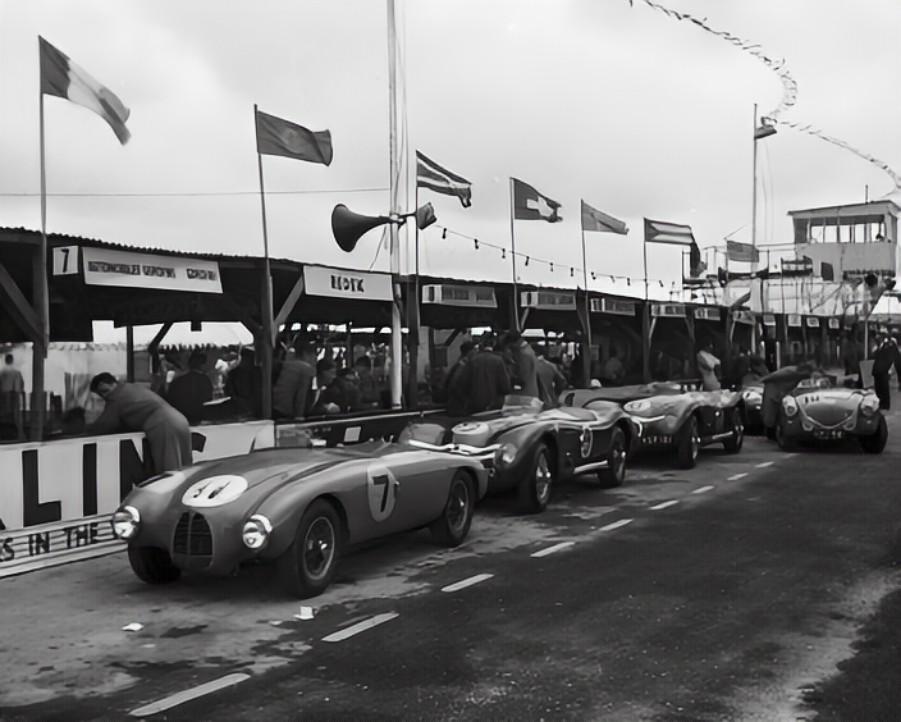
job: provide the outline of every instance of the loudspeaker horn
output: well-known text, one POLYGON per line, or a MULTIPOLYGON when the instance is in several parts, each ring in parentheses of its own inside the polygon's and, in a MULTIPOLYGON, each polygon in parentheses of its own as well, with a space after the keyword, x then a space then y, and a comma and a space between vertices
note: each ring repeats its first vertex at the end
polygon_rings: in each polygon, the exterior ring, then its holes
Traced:
POLYGON ((360 237, 373 228, 392 222, 401 222, 387 216, 368 216, 356 213, 347 208, 345 204, 337 204, 332 211, 331 221, 334 238, 341 249, 349 253, 353 250, 360 237))

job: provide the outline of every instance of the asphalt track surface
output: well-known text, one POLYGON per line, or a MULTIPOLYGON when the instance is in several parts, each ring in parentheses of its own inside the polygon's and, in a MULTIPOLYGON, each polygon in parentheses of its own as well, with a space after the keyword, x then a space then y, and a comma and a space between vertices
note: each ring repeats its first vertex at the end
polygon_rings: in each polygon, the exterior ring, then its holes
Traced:
POLYGON ((859 668, 892 620, 879 620, 880 603, 901 591, 899 540, 901 512, 901 395, 894 393, 889 445, 881 456, 866 455, 852 446, 784 454, 768 441, 752 436, 738 456, 711 447, 693 471, 674 471, 663 457, 635 460, 621 489, 603 490, 590 478, 560 486, 546 514, 518 517, 509 498, 492 498, 480 505, 467 543, 455 550, 435 549, 425 532, 401 535, 343 558, 336 583, 319 598, 302 602, 284 597, 268 568, 252 567, 226 579, 185 578, 172 586, 150 587, 134 578, 122 553, 0 581, 0 718, 14 720, 168 719, 379 720, 763 720, 862 719, 841 710, 865 709, 865 722, 898 719, 899 685, 849 686, 848 675, 901 677, 897 651, 868 671, 859 668), (866 707, 852 706, 855 696, 866 695, 866 707), (137 632, 122 630, 132 621, 143 625, 137 632))

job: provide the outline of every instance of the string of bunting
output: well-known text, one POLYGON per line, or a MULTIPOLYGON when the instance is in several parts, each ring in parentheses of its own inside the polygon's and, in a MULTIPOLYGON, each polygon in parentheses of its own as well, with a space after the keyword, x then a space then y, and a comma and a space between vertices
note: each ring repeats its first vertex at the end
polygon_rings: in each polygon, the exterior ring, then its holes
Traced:
MULTIPOLYGON (((475 250, 479 250, 483 248, 489 248, 500 251, 502 260, 508 258, 507 254, 513 252, 502 246, 485 241, 453 230, 447 227, 435 226, 442 229, 441 238, 445 240, 451 235, 472 242, 475 250)), ((569 276, 575 278, 577 272, 581 275, 583 271, 582 267, 568 265, 516 251, 515 257, 524 259, 524 266, 528 266, 533 263, 545 264, 551 272, 555 272, 555 267, 562 269, 569 268, 569 276)), ((614 284, 618 280, 625 280, 627 285, 631 286, 633 281, 643 283, 645 279, 641 277, 633 277, 594 271, 589 269, 588 272, 592 281, 605 277, 610 278, 614 284)), ((661 288, 665 288, 665 280, 651 278, 647 280, 657 282, 661 288)), ((672 286, 676 287, 676 281, 671 281, 672 286)))

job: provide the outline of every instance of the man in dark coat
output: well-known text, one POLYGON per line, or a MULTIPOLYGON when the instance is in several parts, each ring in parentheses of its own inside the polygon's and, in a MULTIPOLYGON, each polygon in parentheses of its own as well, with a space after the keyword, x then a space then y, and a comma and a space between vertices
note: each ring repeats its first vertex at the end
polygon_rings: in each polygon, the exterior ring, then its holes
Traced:
POLYGON ((203 370, 207 357, 205 353, 198 351, 193 351, 190 356, 188 362, 189 371, 173 379, 169 385, 166 394, 166 399, 172 406, 186 417, 191 425, 199 424, 204 417, 204 404, 213 399, 213 383, 203 370))
POLYGON ((899 380, 899 388, 901 388, 901 353, 895 340, 886 334, 878 334, 877 343, 873 355, 873 365, 872 370, 875 391, 879 399, 881 409, 888 410, 891 406, 890 383, 890 375, 893 365, 899 380))
POLYGON ((511 393, 512 385, 507 367, 501 355, 494 352, 489 339, 487 337, 481 345, 481 350, 473 355, 460 373, 460 387, 468 400, 467 411, 472 413, 501 408, 505 396, 511 393))
POLYGON ((100 434, 131 431, 143 431, 148 440, 155 471, 159 473, 180 469, 192 463, 191 433, 187 419, 157 394, 147 388, 132 383, 118 382, 112 374, 106 372, 96 375, 91 381, 90 390, 105 400, 106 404, 104 410, 98 419, 86 427, 85 432, 91 434, 100 434))
POLYGON ((468 363, 470 358, 476 351, 476 345, 470 341, 464 341, 460 347, 460 356, 456 363, 452 366, 447 375, 443 387, 443 397, 440 402, 445 403, 447 413, 451 416, 463 416, 467 415, 468 399, 466 391, 462 385, 462 370, 468 363))

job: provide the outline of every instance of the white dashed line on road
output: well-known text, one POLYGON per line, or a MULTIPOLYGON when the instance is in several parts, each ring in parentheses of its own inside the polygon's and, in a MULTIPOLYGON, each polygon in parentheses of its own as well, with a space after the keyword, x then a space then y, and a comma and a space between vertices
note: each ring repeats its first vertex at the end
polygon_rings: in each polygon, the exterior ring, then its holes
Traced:
POLYGON ((706 485, 708 486, 703 486, 696 489, 691 492, 693 494, 700 494, 705 493, 716 488, 712 485, 706 485))
POLYGON ((457 591, 482 582, 491 578, 495 575, 487 573, 484 573, 467 578, 444 587, 440 591, 449 593, 457 591))
POLYGON ((174 707, 227 687, 233 686, 250 678, 250 675, 243 673, 234 673, 200 685, 191 689, 180 692, 145 706, 132 710, 129 714, 133 717, 147 717, 170 709, 174 707))
POLYGON ((531 554, 531 557, 536 558, 544 557, 566 548, 573 546, 575 542, 563 542, 538 551, 531 554))
POLYGON ((748 476, 748 473, 739 473, 734 475, 727 478, 727 481, 735 481, 745 477, 748 476))
POLYGON ((677 500, 671 500, 656 505, 651 507, 650 506, 650 510, 660 510, 665 509, 678 504, 680 502, 677 500))
POLYGON ((633 519, 629 518, 630 519, 622 519, 616 522, 612 523, 600 528, 600 531, 604 532, 607 531, 611 531, 622 527, 632 523, 633 519))
POLYGON ((773 465, 776 462, 772 461, 767 461, 760 463, 756 464, 756 468, 766 468, 773 465))
POLYGON ((344 629, 324 637, 322 641, 327 642, 340 642, 362 632, 389 621, 398 617, 398 613, 390 612, 374 616, 344 629))

